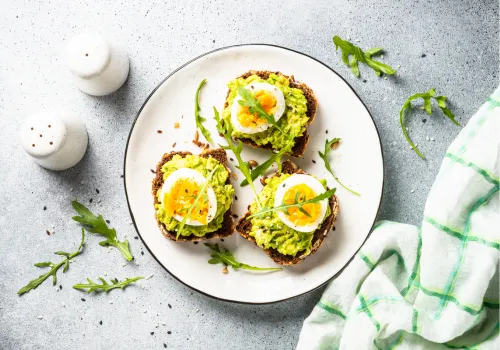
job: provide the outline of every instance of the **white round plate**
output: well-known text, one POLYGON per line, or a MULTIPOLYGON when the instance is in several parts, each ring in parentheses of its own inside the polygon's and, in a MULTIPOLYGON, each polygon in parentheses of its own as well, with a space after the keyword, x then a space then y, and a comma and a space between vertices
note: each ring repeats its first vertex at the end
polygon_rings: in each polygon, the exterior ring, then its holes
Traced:
MULTIPOLYGON (((380 205, 383 186, 383 162, 381 144, 375 124, 367 108, 348 84, 328 66, 304 54, 276 46, 258 44, 226 47, 203 55, 187 63, 168 76, 149 96, 140 110, 130 132, 125 154, 124 173, 125 188, 131 215, 139 235, 150 252, 162 266, 178 280, 201 293, 227 301, 258 304, 280 301, 306 293, 324 284, 340 273, 357 252, 370 233, 380 205), (335 231, 331 231, 318 251, 296 266, 286 267, 280 272, 264 273, 230 269, 228 274, 222 274, 223 265, 208 265, 209 251, 203 244, 177 243, 164 238, 155 222, 151 183, 154 176, 151 171, 164 154, 173 151, 190 151, 196 154, 202 150, 192 143, 196 129, 194 117, 194 99, 196 88, 202 79, 208 79, 200 94, 201 115, 207 118, 206 124, 215 142, 224 143, 216 131, 212 105, 222 112, 227 90, 226 83, 251 69, 277 71, 290 75, 312 88, 318 100, 318 109, 315 121, 308 129, 311 139, 304 158, 294 161, 309 173, 328 180, 328 187, 337 187, 340 209, 335 231), (331 166, 339 179, 362 194, 359 198, 340 187, 326 170, 317 152, 322 149, 327 138, 340 137, 343 141, 331 155, 331 166), (174 128, 176 121, 181 127, 174 128)), ((259 248, 235 233, 229 238, 215 241, 230 249, 237 260, 254 266, 267 267, 278 266, 259 248)), ((254 198, 250 188, 237 186, 243 177, 230 161, 230 168, 238 174, 238 180, 233 182, 236 198, 232 211, 240 217, 254 198)), ((270 152, 245 147, 243 159, 261 162, 269 157, 270 152)), ((256 187, 260 192, 261 184, 256 180, 256 187)))

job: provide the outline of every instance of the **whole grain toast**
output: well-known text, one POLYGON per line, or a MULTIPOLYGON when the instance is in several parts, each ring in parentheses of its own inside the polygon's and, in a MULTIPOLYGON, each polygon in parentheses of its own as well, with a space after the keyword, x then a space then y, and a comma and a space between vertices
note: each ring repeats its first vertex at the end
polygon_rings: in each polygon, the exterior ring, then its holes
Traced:
MULTIPOLYGON (((295 256, 285 255, 272 248, 264 250, 267 255, 278 264, 288 266, 297 264, 304 260, 307 256, 311 255, 317 251, 325 238, 334 225, 339 211, 338 198, 334 195, 329 198, 329 205, 332 213, 324 220, 322 224, 314 233, 311 250, 308 255, 305 250, 298 252, 295 256)), ((249 235, 252 227, 252 222, 246 218, 252 214, 248 211, 237 223, 236 229, 239 234, 246 239, 256 244, 255 238, 249 235)), ((282 173, 291 174, 307 174, 304 170, 300 169, 293 163, 287 160, 282 165, 282 173)), ((272 177, 282 175, 279 173, 275 173, 272 177)))
MULTIPOLYGON (((308 118, 307 126, 313 122, 316 115, 317 107, 317 100, 312 89, 305 84, 295 80, 293 75, 289 76, 285 75, 280 72, 264 71, 257 71, 251 70, 238 77, 245 79, 253 75, 256 75, 265 80, 268 79, 270 74, 274 74, 286 77, 289 81, 291 87, 302 90, 307 100, 307 110, 306 114, 308 118)), ((303 135, 295 139, 295 144, 291 151, 288 155, 298 158, 303 156, 310 138, 306 129, 303 135)), ((279 151, 279 149, 274 149, 271 144, 262 145, 258 145, 252 140, 248 138, 237 138, 235 139, 255 148, 261 148, 270 150, 279 151)), ((228 91, 224 108, 228 107, 227 99, 230 93, 230 89, 228 91)))
MULTIPOLYGON (((202 237, 194 236, 196 235, 182 236, 176 239, 176 232, 167 230, 164 224, 155 216, 158 225, 163 235, 168 239, 179 242, 191 242, 214 238, 222 238, 230 236, 234 231, 234 221, 232 215, 232 205, 224 214, 224 219, 221 228, 216 231, 209 233, 202 237)), ((172 159, 175 155, 179 155, 183 158, 193 153, 187 152, 171 152, 165 154, 157 165, 156 168, 156 176, 153 180, 152 185, 152 192, 154 199, 154 205, 158 204, 157 192, 162 188, 164 181, 161 169, 163 165, 172 159)), ((208 158, 212 157, 224 166, 229 173, 231 173, 227 166, 227 157, 226 153, 223 149, 217 148, 219 149, 208 149, 203 151, 200 155, 200 157, 208 158)), ((230 184, 230 176, 227 177, 226 184, 230 184)))

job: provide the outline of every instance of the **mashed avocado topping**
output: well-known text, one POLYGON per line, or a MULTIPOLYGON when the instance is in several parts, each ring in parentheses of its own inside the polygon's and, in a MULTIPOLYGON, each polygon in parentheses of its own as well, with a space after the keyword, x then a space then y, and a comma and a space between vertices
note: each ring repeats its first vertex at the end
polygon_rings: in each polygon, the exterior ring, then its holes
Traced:
POLYGON ((286 77, 274 74, 270 74, 266 81, 255 74, 247 78, 238 78, 229 82, 228 85, 230 92, 227 101, 228 105, 223 112, 223 118, 226 123, 231 123, 231 107, 235 98, 238 94, 238 87, 244 87, 253 82, 265 82, 273 85, 277 87, 284 93, 286 108, 284 115, 279 120, 277 124, 283 129, 284 133, 281 133, 276 127, 272 127, 262 132, 251 134, 245 134, 233 128, 232 137, 237 138, 245 138, 253 140, 258 145, 263 145, 270 144, 275 149, 280 149, 286 146, 288 142, 287 135, 295 135, 295 137, 299 137, 303 135, 309 118, 306 116, 307 108, 307 100, 302 90, 289 87, 289 81, 286 77))
MULTIPOLYGON (((308 253, 311 249, 314 232, 300 232, 293 229, 284 224, 279 218, 276 212, 271 212, 259 217, 258 216, 251 218, 252 227, 249 235, 255 238, 257 245, 265 249, 272 248, 276 249, 281 254, 294 256, 299 252, 304 250, 308 253)), ((266 184, 259 196, 262 205, 266 207, 274 207, 274 195, 279 185, 291 175, 287 174, 282 174, 278 176, 266 179, 266 184)), ((250 213, 257 213, 259 210, 255 201, 251 204, 250 213)), ((322 220, 321 223, 331 214, 331 210, 328 205, 325 216, 322 220)), ((326 180, 320 180, 320 181, 326 189, 326 180)))
MULTIPOLYGON (((222 225, 224 219, 224 215, 230 207, 233 200, 234 188, 229 184, 225 184, 229 175, 228 171, 214 158, 206 158, 195 155, 188 155, 184 158, 176 154, 173 158, 162 166, 163 180, 167 179, 168 176, 178 169, 185 168, 193 169, 201 173, 205 178, 208 177, 212 170, 219 165, 219 167, 213 175, 208 184, 212 188, 215 193, 217 202, 217 210, 214 219, 205 226, 197 226, 185 225, 181 233, 182 236, 194 235, 200 237, 202 237, 211 232, 217 231, 222 225)), ((164 224, 167 230, 176 232, 180 224, 174 217, 168 216, 160 203, 155 205, 157 218, 164 224)), ((161 203, 160 190, 156 194, 161 203)))

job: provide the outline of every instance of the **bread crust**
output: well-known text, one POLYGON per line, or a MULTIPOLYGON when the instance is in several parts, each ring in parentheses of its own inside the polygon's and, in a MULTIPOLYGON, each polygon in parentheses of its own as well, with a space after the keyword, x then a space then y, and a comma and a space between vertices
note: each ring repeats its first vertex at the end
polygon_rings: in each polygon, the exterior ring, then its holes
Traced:
MULTIPOLYGON (((238 77, 245 79, 253 75, 256 75, 265 80, 268 79, 270 74, 274 74, 286 77, 289 81, 291 87, 302 90, 307 100, 307 117, 309 118, 306 126, 309 126, 315 119, 317 108, 317 100, 312 89, 305 84, 295 80, 293 75, 289 76, 285 75, 278 71, 274 72, 270 71, 259 71, 251 70, 238 77)), ((307 127, 303 135, 295 139, 295 144, 290 153, 286 153, 287 155, 298 158, 303 156, 306 150, 310 137, 307 132, 307 127)), ((234 139, 255 148, 261 148, 275 151, 279 151, 279 149, 274 149, 272 145, 268 144, 264 145, 258 145, 252 140, 248 138, 236 138, 234 139)), ((228 107, 227 97, 229 97, 230 91, 229 89, 226 96, 226 101, 224 105, 224 109, 228 107)))
MULTIPOLYGON (((168 231, 163 223, 155 216, 158 225, 163 235, 168 239, 178 242, 192 242, 215 238, 223 238, 232 235, 234 231, 234 220, 232 216, 232 203, 231 206, 224 214, 224 219, 221 228, 216 231, 209 233, 202 237, 194 236, 196 235, 180 236, 177 240, 176 237, 177 233, 173 231, 168 231)), ((163 185, 164 181, 161 169, 163 165, 172 159, 175 155, 179 155, 183 158, 193 153, 184 151, 178 152, 173 151, 169 153, 165 153, 156 167, 156 175, 152 183, 152 192, 154 200, 154 205, 159 204, 158 199, 156 195, 163 185)), ((226 153, 222 148, 205 150, 198 156, 208 158, 212 157, 221 163, 230 174, 230 171, 227 166, 227 157, 226 153)), ((231 184, 229 175, 226 184, 231 184)))
MULTIPOLYGON (((329 232, 335 224, 339 210, 338 199, 334 194, 333 196, 329 198, 329 205, 332 213, 325 219, 320 227, 314 233, 311 250, 308 255, 305 250, 298 252, 295 256, 285 255, 280 253, 275 249, 269 248, 263 250, 270 258, 278 264, 286 266, 295 265, 303 261, 306 257, 315 253, 319 248, 329 232)), ((249 235, 252 227, 252 222, 246 218, 252 214, 248 211, 238 222, 236 226, 236 230, 241 236, 257 245, 255 238, 249 235)), ((282 165, 282 173, 291 174, 307 174, 304 170, 300 169, 293 163, 287 160, 282 165)), ((277 172, 272 177, 279 176, 282 174, 277 172)))

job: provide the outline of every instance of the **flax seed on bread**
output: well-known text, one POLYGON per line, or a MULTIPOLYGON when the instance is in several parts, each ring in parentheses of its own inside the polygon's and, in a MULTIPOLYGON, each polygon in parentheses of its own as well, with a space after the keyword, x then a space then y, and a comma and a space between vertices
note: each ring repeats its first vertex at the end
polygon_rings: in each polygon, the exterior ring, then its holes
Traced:
MULTIPOLYGON (((253 75, 256 75, 265 80, 268 79, 270 74, 274 74, 286 77, 289 81, 291 87, 302 90, 307 101, 307 110, 306 114, 308 118, 307 126, 313 122, 316 115, 317 107, 317 100, 312 89, 305 84, 295 80, 293 75, 289 76, 285 75, 280 72, 264 71, 257 71, 251 70, 238 77, 245 79, 253 75)), ((297 158, 303 156, 310 138, 306 129, 303 135, 295 139, 295 144, 292 149, 291 153, 286 154, 297 158)), ((274 149, 272 145, 268 144, 264 145, 258 145, 252 140, 248 138, 236 138, 241 142, 255 148, 260 148, 278 151, 274 149)), ((224 108, 228 107, 227 99, 230 93, 230 89, 228 91, 224 108)))
MULTIPOLYGON (((232 216, 232 205, 224 214, 224 219, 221 228, 216 231, 209 233, 202 237, 194 236, 196 235, 185 236, 181 236, 176 240, 177 233, 173 231, 168 231, 163 223, 156 217, 157 223, 163 235, 168 239, 180 242, 191 242, 214 238, 222 238, 230 236, 234 231, 234 220, 232 216)), ((161 169, 163 165, 172 159, 175 155, 179 155, 183 158, 193 153, 187 152, 171 152, 165 154, 157 165, 156 168, 156 176, 153 180, 152 185, 152 192, 154 199, 154 205, 158 204, 157 192, 162 188, 164 181, 161 169)), ((206 158, 212 157, 224 166, 229 173, 231 172, 227 167, 227 156, 225 150, 218 148, 220 149, 212 149, 204 150, 199 156, 206 158)), ((225 184, 230 184, 230 177, 228 177, 225 184)))
MULTIPOLYGON (((329 204, 331 211, 330 215, 326 218, 318 229, 314 233, 312 241, 312 247, 309 253, 305 250, 298 252, 295 256, 285 255, 280 253, 275 249, 270 248, 264 250, 267 255, 278 264, 288 266, 295 265, 301 262, 308 256, 316 252, 319 248, 329 232, 334 225, 339 211, 338 198, 334 195, 329 198, 329 204)), ((256 244, 255 238, 249 235, 252 228, 251 220, 247 220, 247 217, 251 215, 249 211, 237 222, 236 229, 239 234, 246 239, 256 244)), ((290 174, 307 174, 304 170, 298 168, 295 164, 290 161, 285 161, 282 165, 282 173, 290 174)), ((272 176, 280 176, 281 173, 276 173, 272 176)))

